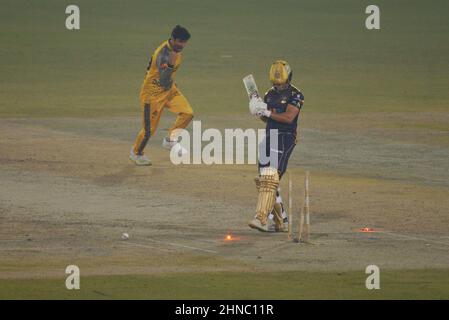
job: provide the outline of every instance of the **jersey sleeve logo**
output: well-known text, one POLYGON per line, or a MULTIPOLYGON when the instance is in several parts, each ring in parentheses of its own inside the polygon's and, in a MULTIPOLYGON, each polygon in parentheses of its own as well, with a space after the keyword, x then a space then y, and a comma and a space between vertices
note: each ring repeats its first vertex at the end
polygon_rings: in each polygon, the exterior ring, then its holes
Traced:
POLYGON ((297 107, 301 106, 300 105, 301 100, 299 96, 300 95, 295 95, 290 99, 289 103, 297 107))

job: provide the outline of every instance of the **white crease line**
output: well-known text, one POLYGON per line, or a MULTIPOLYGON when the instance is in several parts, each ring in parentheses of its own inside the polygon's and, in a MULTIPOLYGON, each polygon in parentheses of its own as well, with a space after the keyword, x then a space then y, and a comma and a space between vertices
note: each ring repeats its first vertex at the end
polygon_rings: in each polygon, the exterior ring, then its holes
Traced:
POLYGON ((185 248, 193 250, 196 250, 211 253, 216 254, 219 252, 217 251, 216 251, 205 249, 189 246, 179 244, 175 243, 171 243, 162 241, 155 240, 150 238, 147 239, 154 242, 155 242, 169 245, 174 246, 185 248))
POLYGON ((67 251, 68 250, 73 249, 73 247, 12 247, 8 248, 0 248, 0 251, 44 251, 59 250, 63 250, 67 251))
POLYGON ((387 234, 389 234, 395 236, 397 236, 414 240, 418 240, 428 242, 449 246, 449 243, 445 242, 438 241, 424 238, 417 237, 406 235, 396 233, 385 231, 381 232, 387 234))
POLYGON ((136 243, 127 241, 120 244, 124 245, 127 244, 128 244, 132 245, 149 249, 155 249, 168 252, 172 252, 172 251, 168 249, 164 249, 159 247, 157 247, 146 245, 136 243))

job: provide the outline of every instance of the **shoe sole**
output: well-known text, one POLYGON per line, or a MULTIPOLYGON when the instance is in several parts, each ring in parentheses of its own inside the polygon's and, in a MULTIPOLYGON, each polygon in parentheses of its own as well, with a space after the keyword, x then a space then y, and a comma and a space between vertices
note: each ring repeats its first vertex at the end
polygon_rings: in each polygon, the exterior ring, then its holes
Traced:
POLYGON ((130 159, 129 157, 130 161, 132 161, 135 165, 140 166, 151 166, 152 164, 151 162, 145 163, 139 163, 135 160, 130 157, 130 159))
POLYGON ((251 224, 248 224, 249 227, 253 229, 255 229, 259 231, 268 233, 272 233, 274 231, 270 231, 266 229, 264 229, 250 223, 251 224))

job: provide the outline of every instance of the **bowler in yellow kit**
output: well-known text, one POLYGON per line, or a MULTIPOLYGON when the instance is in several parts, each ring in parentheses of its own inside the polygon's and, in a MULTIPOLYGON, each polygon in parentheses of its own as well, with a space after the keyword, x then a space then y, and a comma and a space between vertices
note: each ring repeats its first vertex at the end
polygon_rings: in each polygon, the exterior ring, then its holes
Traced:
POLYGON ((145 146, 147 145, 149 139, 155 132, 164 108, 166 108, 177 115, 176 121, 169 130, 168 136, 165 137, 162 144, 163 147, 169 149, 177 144, 176 130, 186 128, 193 118, 193 111, 188 101, 178 89, 174 81, 176 73, 182 62, 182 52, 190 38, 190 33, 184 27, 177 25, 172 31, 170 39, 166 40, 155 50, 151 57, 145 78, 141 88, 140 97, 142 123, 142 127, 130 152, 130 159, 137 165, 151 165, 151 161, 144 153, 145 146))

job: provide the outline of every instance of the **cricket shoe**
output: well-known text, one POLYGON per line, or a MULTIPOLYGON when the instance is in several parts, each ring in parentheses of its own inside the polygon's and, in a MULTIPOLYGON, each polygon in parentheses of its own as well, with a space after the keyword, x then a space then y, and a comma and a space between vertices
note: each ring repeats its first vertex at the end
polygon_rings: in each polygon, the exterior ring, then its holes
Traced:
POLYGON ((163 139, 162 146, 163 148, 171 150, 171 148, 177 144, 178 144, 177 140, 172 140, 168 137, 166 137, 163 139))
POLYGON ((175 154, 179 156, 182 156, 188 153, 188 151, 183 147, 182 147, 180 143, 179 143, 175 140, 169 140, 167 137, 163 139, 162 147, 166 149, 168 149, 175 154))
POLYGON ((248 223, 249 227, 256 229, 263 232, 275 232, 274 223, 273 221, 269 219, 267 220, 267 224, 263 225, 259 219, 255 218, 248 223))
POLYGON ((288 232, 289 224, 288 219, 287 217, 283 219, 283 222, 281 226, 280 227, 276 226, 276 232, 288 232))
POLYGON ((268 232, 288 232, 288 218, 285 218, 283 222, 280 226, 275 223, 274 220, 269 219, 267 224, 268 226, 268 232))
POLYGON ((151 161, 150 160, 147 156, 143 155, 136 155, 133 150, 133 147, 130 152, 129 159, 139 166, 149 166, 151 165, 151 161))

